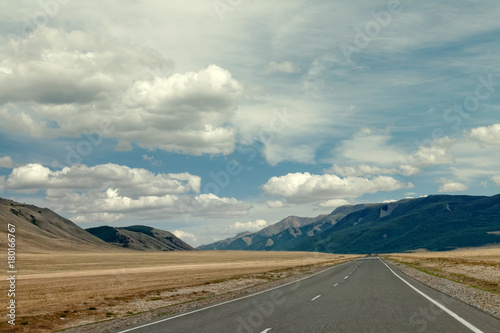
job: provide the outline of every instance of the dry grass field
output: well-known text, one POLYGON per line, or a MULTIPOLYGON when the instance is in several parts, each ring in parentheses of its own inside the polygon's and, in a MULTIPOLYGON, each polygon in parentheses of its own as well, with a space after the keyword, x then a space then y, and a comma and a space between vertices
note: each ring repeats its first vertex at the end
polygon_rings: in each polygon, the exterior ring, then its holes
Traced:
POLYGON ((500 248, 495 248, 462 249, 448 252, 428 252, 401 254, 392 254, 386 256, 389 258, 406 264, 410 266, 431 274, 487 291, 500 294, 500 248))
MULTIPOLYGON (((307 270, 314 266, 329 265, 342 262, 357 257, 328 254, 297 252, 196 251, 188 252, 147 252, 117 251, 108 253, 100 252, 82 254, 73 252, 59 253, 19 253, 17 259, 19 270, 17 285, 17 323, 15 331, 22 332, 51 332, 55 330, 124 316, 210 296, 280 279, 291 274, 300 267, 307 270)), ((7 290, 7 281, 0 281, 0 290, 7 290)), ((0 328, 2 332, 8 329, 7 323, 1 323, 0 328)), ((0 315, 5 318, 5 311, 1 310, 0 315)))

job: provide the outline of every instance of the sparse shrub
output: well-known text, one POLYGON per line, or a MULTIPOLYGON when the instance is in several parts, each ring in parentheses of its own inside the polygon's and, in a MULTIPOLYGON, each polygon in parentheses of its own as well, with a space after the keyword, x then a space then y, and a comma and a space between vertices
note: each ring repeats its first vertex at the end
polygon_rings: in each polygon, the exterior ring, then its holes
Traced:
POLYGON ((89 307, 88 310, 97 310, 96 307, 89 307))

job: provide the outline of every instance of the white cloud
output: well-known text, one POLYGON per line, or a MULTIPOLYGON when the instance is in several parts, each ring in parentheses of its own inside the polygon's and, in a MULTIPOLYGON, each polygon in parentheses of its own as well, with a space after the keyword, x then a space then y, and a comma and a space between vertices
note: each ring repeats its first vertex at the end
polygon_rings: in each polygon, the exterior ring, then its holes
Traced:
POLYGON ((1 49, 4 55, 1 66, 9 68, 9 73, 1 73, 0 82, 4 88, 0 94, 0 103, 31 102, 39 104, 53 104, 58 105, 75 103, 80 105, 104 100, 125 90, 132 81, 148 75, 150 71, 163 70, 168 70, 172 69, 172 63, 157 52, 143 47, 130 45, 117 40, 109 39, 90 33, 79 31, 66 32, 62 30, 41 26, 29 37, 22 40, 12 41, 15 45, 6 44, 1 49))
POLYGON ((240 232, 243 231, 258 231, 268 226, 268 222, 264 220, 260 219, 254 221, 245 222, 245 223, 240 222, 236 222, 232 224, 227 227, 228 230, 240 232))
POLYGON ((468 189, 468 186, 464 184, 443 178, 441 178, 435 182, 443 184, 439 187, 439 192, 455 192, 464 191, 468 189))
POLYGON ((420 167, 436 165, 443 164, 449 164, 453 162, 453 157, 447 153, 446 149, 437 145, 434 145, 429 147, 423 146, 418 147, 418 151, 411 156, 411 160, 414 166, 416 165, 420 167))
POLYGON ((335 164, 329 169, 325 172, 335 174, 345 177, 362 176, 368 176, 386 174, 400 174, 399 170, 395 168, 382 168, 375 166, 370 166, 365 164, 361 164, 356 166, 340 166, 335 164))
POLYGON ((363 128, 350 139, 342 141, 341 145, 335 150, 335 153, 355 163, 360 163, 364 164, 368 163, 383 166, 390 166, 399 164, 407 158, 407 154, 395 145, 390 143, 392 137, 389 130, 379 130, 367 128, 363 128))
POLYGON ((317 133, 323 131, 330 119, 325 119, 324 115, 302 98, 291 99, 287 96, 283 98, 283 104, 277 106, 275 101, 261 101, 256 105, 239 107, 232 124, 238 133, 239 141, 248 149, 253 149, 257 154, 262 154, 269 164, 274 165, 284 161, 311 164, 315 163, 317 149, 324 140, 316 137, 317 133))
POLYGON ((101 213, 90 213, 92 214, 81 215, 75 216, 70 218, 70 220, 78 224, 79 223, 85 224, 86 223, 110 223, 125 218, 124 214, 101 213))
POLYGON ((363 128, 350 139, 342 141, 341 145, 334 150, 337 159, 342 158, 358 164, 357 166, 341 166, 335 165, 327 171, 344 176, 359 176, 381 174, 400 174, 406 176, 411 176, 422 172, 422 168, 438 165, 449 164, 455 162, 453 155, 448 151, 449 147, 453 146, 454 141, 446 137, 441 138, 433 141, 431 145, 421 146, 413 153, 407 153, 402 149, 397 146, 390 143, 393 139, 389 129, 383 130, 367 128, 363 128), (391 168, 386 168, 389 166, 395 166, 391 168))
POLYGON ((500 151, 496 143, 495 134, 496 125, 489 126, 473 128, 470 132, 466 133, 461 137, 447 144, 447 149, 453 157, 453 164, 451 164, 449 170, 455 179, 469 183, 479 183, 480 179, 489 178, 497 174, 500 167, 500 151), (492 137, 483 136, 486 133, 492 137))
POLYGON ((162 165, 162 161, 160 161, 156 160, 154 156, 149 156, 145 154, 145 155, 142 156, 143 160, 148 161, 150 162, 152 166, 158 167, 162 165))
POLYGON ((271 72, 279 72, 291 74, 300 72, 300 68, 292 62, 290 61, 285 61, 280 63, 273 61, 272 61, 266 66, 266 71, 271 72))
POLYGON ((472 129, 469 135, 471 138, 485 144, 492 145, 500 145, 500 123, 499 123, 488 126, 479 127, 472 129))
POLYGON ((335 199, 356 198, 368 193, 375 193, 379 191, 391 191, 400 189, 413 187, 413 184, 409 183, 405 184, 389 176, 378 176, 370 178, 356 177, 346 177, 342 178, 336 175, 329 174, 321 175, 313 175, 307 172, 305 173, 290 173, 284 176, 278 177, 272 177, 267 183, 262 186, 265 194, 272 196, 283 196, 291 203, 303 203, 335 199))
POLYGON ((140 196, 136 198, 132 198, 118 195, 117 190, 110 188, 104 191, 100 190, 76 191, 68 189, 50 189, 46 191, 46 199, 56 205, 59 209, 72 214, 85 214, 85 215, 97 213, 130 213, 137 212, 141 210, 148 210, 147 213, 163 211, 168 212, 170 217, 173 214, 179 214, 186 210, 189 203, 189 196, 166 195, 160 196, 140 196))
POLYGON ((0 168, 6 168, 11 169, 14 167, 14 163, 11 157, 7 156, 3 156, 5 157, 0 157, 0 168))
POLYGON ((13 169, 6 181, 6 188, 10 190, 23 190, 74 189, 85 190, 96 189, 105 190, 113 187, 119 195, 133 197, 154 195, 159 196, 169 194, 177 194, 191 192, 200 192, 201 178, 187 173, 175 174, 155 174, 145 169, 133 168, 115 164, 109 163, 90 167, 83 165, 75 165, 71 167, 66 167, 61 170, 53 171, 39 164, 29 164, 13 169))
POLYGON ((405 176, 409 176, 418 174, 422 172, 420 168, 416 166, 408 164, 402 164, 404 165, 400 165, 401 173, 401 174, 405 176))
POLYGON ((340 166, 336 164, 329 169, 325 170, 326 173, 330 173, 335 174, 342 176, 350 176, 348 177, 358 176, 388 175, 388 174, 409 176, 417 174, 422 172, 421 169, 422 165, 418 166, 413 165, 409 164, 403 164, 399 165, 399 168, 385 168, 371 165, 362 164, 355 166, 340 166))
POLYGON ((188 173, 168 174, 156 174, 144 169, 136 169, 110 163, 92 167, 77 165, 54 171, 39 164, 30 164, 13 169, 11 173, 3 183, 3 190, 8 190, 26 193, 34 193, 40 190, 45 190, 47 200, 54 204, 57 210, 75 215, 80 222, 89 222, 101 219, 110 221, 114 218, 121 218, 121 214, 131 214, 139 219, 162 219, 176 215, 214 217, 238 217, 247 214, 249 205, 234 198, 219 197, 213 194, 199 194, 201 182, 201 178, 188 173))
POLYGON ((112 128, 102 136, 117 138, 120 142, 116 150, 128 150, 132 141, 145 148, 158 148, 166 151, 197 155, 206 154, 230 154, 234 149, 235 133, 228 125, 236 110, 235 103, 244 88, 227 71, 213 64, 199 71, 171 74, 172 64, 156 51, 81 31, 66 32, 58 29, 40 27, 28 39, 12 42, 17 43, 18 51, 7 45, 0 47, 0 53, 4 54, 1 65, 11 72, 0 72, 0 85, 4 87, 0 93, 0 113, 4 130, 28 133, 34 137, 53 136, 79 136, 87 132, 97 132, 105 122, 112 128))
POLYGON ((118 195, 116 190, 110 189, 104 191, 88 191, 81 193, 70 190, 46 190, 46 199, 54 205, 57 209, 71 214, 82 215, 85 219, 90 213, 90 218, 96 213, 123 214, 141 220, 164 220, 175 216, 189 219, 189 216, 198 216, 210 218, 218 218, 241 217, 248 213, 249 205, 234 198, 221 198, 212 194, 196 196, 189 194, 179 195, 145 196, 134 198, 118 195), (206 196, 211 196, 207 200, 206 196))
POLYGON ((197 237, 191 233, 180 230, 175 230, 171 232, 177 237, 186 242, 191 241, 195 242, 197 241, 197 237))
POLYGON ((267 207, 272 208, 282 208, 287 204, 280 200, 267 200, 266 203, 267 207))
POLYGON ((315 164, 315 149, 314 145, 308 144, 303 144, 296 146, 292 146, 288 147, 284 145, 269 143, 265 147, 263 151, 264 156, 268 162, 272 165, 276 165, 280 162, 286 161, 290 161, 302 163, 307 164, 315 164))
POLYGON ((323 208, 327 208, 332 209, 349 204, 349 202, 343 199, 333 199, 325 201, 319 203, 319 206, 323 208))
POLYGON ((196 216, 211 217, 220 217, 224 218, 229 217, 237 217, 241 216, 246 215, 250 207, 248 204, 238 200, 234 198, 219 197, 211 193, 207 194, 202 194, 195 197, 195 201, 193 205, 195 210, 189 213, 196 216))
POLYGON ((130 151, 134 148, 132 146, 129 142, 123 141, 119 141, 115 148, 116 151, 121 151, 123 152, 130 151))
POLYGON ((491 179, 496 185, 500 186, 500 175, 494 175, 496 176, 492 176, 491 179))

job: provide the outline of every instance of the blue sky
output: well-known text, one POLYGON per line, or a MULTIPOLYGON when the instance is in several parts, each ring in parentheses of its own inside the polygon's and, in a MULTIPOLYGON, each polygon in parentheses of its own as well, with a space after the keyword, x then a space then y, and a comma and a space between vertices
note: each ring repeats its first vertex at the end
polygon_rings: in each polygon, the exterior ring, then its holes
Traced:
POLYGON ((198 245, 228 237, 245 230, 254 231, 290 215, 311 216, 329 213, 338 205, 391 200, 441 193, 448 194, 492 195, 500 192, 500 42, 500 4, 496 1, 418 1, 297 1, 277 2, 210 0, 109 3, 50 0, 2 3, 0 17, 0 196, 51 208, 82 226, 145 224, 172 231, 191 244, 198 245))

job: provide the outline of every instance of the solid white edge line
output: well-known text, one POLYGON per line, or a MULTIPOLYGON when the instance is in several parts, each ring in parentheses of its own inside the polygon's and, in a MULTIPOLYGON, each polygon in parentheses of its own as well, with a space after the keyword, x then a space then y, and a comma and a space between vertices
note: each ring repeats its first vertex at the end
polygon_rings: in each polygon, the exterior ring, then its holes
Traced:
POLYGON ((212 305, 207 307, 195 310, 185 313, 153 322, 149 323, 136 327, 117 332, 118 333, 124 333, 133 331, 142 328, 154 325, 163 322, 181 317, 216 307, 247 298, 251 297, 271 291, 277 289, 287 286, 291 284, 296 283, 323 273, 334 268, 339 267, 346 264, 358 259, 354 259, 343 263, 338 265, 333 266, 314 274, 295 281, 290 282, 283 285, 279 286, 249 295, 244 296, 239 298, 212 305))
POLYGON ((379 258, 379 259, 391 272, 405 283, 414 290, 431 302, 440 308, 472 331, 476 333, 485 333, 479 329, 456 314, 427 295, 412 285, 397 274, 383 261, 379 258))
POLYGON ((321 295, 318 295, 314 297, 311 301, 315 301, 317 299, 321 297, 321 295))

